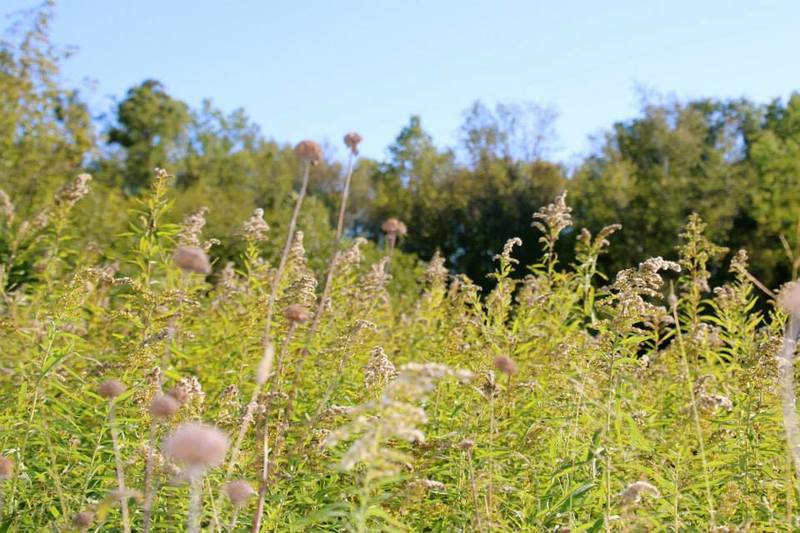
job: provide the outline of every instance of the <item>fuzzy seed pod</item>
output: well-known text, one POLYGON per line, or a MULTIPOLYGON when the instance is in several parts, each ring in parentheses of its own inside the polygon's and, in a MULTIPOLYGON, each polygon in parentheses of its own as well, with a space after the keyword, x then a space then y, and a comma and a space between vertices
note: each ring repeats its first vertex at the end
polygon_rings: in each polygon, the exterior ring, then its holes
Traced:
POLYGON ((459 448, 464 451, 468 451, 472 449, 473 448, 475 444, 474 440, 470 439, 463 439, 458 445, 459 448))
POLYGON ((403 222, 396 218, 393 217, 388 219, 382 224, 381 228, 387 235, 400 236, 405 236, 407 233, 407 227, 403 222))
POLYGON ((184 387, 178 386, 176 385, 167 392, 167 394, 177 401, 181 405, 185 404, 189 400, 189 395, 187 391, 184 387))
POLYGON ((507 375, 514 375, 517 371, 517 365, 510 357, 503 355, 497 356, 494 360, 494 365, 497 370, 507 375))
POLYGON ((225 485, 225 490, 226 494, 232 503, 236 506, 241 506, 251 497, 257 493, 248 482, 244 480, 231 481, 225 485))
POLYGON ((322 150, 319 144, 310 140, 304 140, 297 145, 294 150, 297 157, 301 160, 313 164, 317 164, 322 160, 323 154, 322 150))
POLYGON ((354 132, 348 132, 344 137, 344 143, 354 156, 358 155, 358 146, 363 139, 358 133, 354 132))
POLYGON ((118 380, 112 379, 113 380, 108 380, 100 384, 98 391, 99 395, 105 398, 112 399, 117 397, 123 393, 127 390, 127 386, 118 380))
POLYGON ((94 513, 87 511, 81 511, 76 514, 73 518, 72 523, 74 527, 80 531, 84 531, 91 527, 94 521, 94 513))
POLYGON ((0 456, 0 481, 9 479, 13 476, 14 472, 14 462, 10 459, 4 456, 0 456))
POLYGON ((166 456, 178 462, 183 463, 191 467, 200 468, 218 466, 224 461, 228 445, 228 437, 219 429, 210 425, 199 423, 186 423, 179 426, 166 440, 164 444, 164 452, 166 456))
POLYGON ((156 418, 168 418, 174 415, 179 410, 181 403, 171 395, 167 394, 158 394, 152 398, 149 410, 151 415, 156 418))
POLYGON ((311 318, 310 313, 304 306, 297 304, 291 304, 284 310, 284 314, 289 321, 296 324, 299 324, 307 321, 311 318))
POLYGON ((195 246, 180 246, 175 251, 173 255, 173 259, 176 265, 184 271, 189 272, 207 275, 211 272, 211 268, 207 253, 200 248, 195 246))

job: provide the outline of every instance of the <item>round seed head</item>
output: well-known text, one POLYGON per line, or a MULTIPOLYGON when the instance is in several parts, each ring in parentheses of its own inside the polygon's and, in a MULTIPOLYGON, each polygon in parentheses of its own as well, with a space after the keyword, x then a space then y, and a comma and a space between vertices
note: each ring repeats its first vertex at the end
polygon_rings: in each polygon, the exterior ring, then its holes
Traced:
POLYGON ((314 164, 318 163, 322 160, 323 154, 322 150, 319 144, 310 140, 303 140, 294 149, 296 155, 300 160, 314 164))
POLYGON ((302 323, 308 321, 310 318, 310 313, 304 306, 297 304, 291 304, 284 310, 284 314, 288 320, 296 324, 302 323))
POLYGON ((236 480, 238 481, 233 481, 226 484, 225 489, 226 494, 231 501, 235 506, 239 506, 243 504, 251 497, 257 493, 248 482, 244 480, 236 480))
POLYGON ((194 246, 180 246, 175 251, 173 255, 173 259, 176 265, 184 271, 189 272, 207 275, 211 272, 211 268, 208 256, 205 251, 198 247, 194 246))
POLYGON ((363 139, 358 133, 354 132, 348 132, 344 137, 344 143, 350 150, 353 155, 358 155, 358 146, 363 139))
POLYGON ((396 218, 393 217, 388 219, 383 223, 381 227, 384 232, 389 235, 400 236, 405 236, 407 233, 407 227, 403 222, 396 218))
POLYGON ((84 531, 91 527, 94 521, 94 513, 87 511, 81 511, 74 516, 72 522, 73 526, 79 530, 84 531))
POLYGON ((100 384, 98 391, 99 395, 105 398, 111 399, 115 398, 125 392, 127 389, 126 385, 119 381, 114 379, 108 380, 100 384))
POLYGON ((171 395, 167 394, 158 394, 152 398, 149 410, 151 415, 156 418, 168 418, 174 415, 179 410, 181 403, 171 395))
POLYGON ((470 439, 465 439, 460 442, 459 442, 458 446, 461 450, 466 451, 470 450, 474 447, 475 443, 474 440, 470 439))
POLYGON ((510 357, 503 355, 497 356, 494 360, 494 365, 497 370, 508 375, 514 375, 517 371, 517 365, 510 357))
POLYGON ((9 479, 13 476, 14 472, 14 462, 10 459, 4 456, 0 456, 0 481, 9 479))
POLYGON ((179 426, 166 440, 164 444, 164 452, 167 457, 191 467, 201 468, 217 466, 224 461, 228 445, 228 438, 222 431, 213 426, 200 423, 186 423, 179 426))
POLYGON ((181 405, 185 404, 188 400, 189 396, 188 391, 183 387, 176 385, 169 390, 167 394, 174 399, 181 405))

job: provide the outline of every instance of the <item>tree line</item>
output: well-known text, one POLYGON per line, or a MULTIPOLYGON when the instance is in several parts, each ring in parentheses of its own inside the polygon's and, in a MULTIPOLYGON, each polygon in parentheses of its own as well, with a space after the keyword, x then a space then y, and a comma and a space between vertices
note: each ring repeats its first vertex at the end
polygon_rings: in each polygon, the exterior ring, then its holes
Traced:
MULTIPOLYGON (((426 260, 439 250, 450 268, 486 286, 497 250, 511 237, 523 238, 519 259, 526 265, 541 259, 540 233, 531 226, 533 212, 566 189, 576 227, 596 232, 612 222, 623 224, 601 266, 607 274, 654 256, 675 257, 676 238, 690 213, 697 212, 707 224, 708 236, 734 254, 740 247, 749 250, 753 272, 769 287, 797 276, 800 239, 800 94, 762 104, 745 99, 646 99, 637 116, 611 124, 591 154, 569 167, 551 157, 554 113, 536 105, 501 104, 492 109, 479 102, 465 112, 457 147, 438 147, 424 128, 422 117, 412 116, 389 147, 385 160, 360 158, 354 171, 348 233, 381 239, 381 224, 391 216, 403 220, 409 228, 400 249, 426 260)), ((111 110, 91 110, 79 91, 61 82, 59 69, 65 57, 49 40, 50 13, 47 8, 35 12, 21 27, 12 28, 0 45, 0 189, 9 197, 18 221, 30 216, 68 180, 84 170, 92 174, 94 192, 78 216, 83 232, 76 237, 113 250, 125 228, 125 215, 150 182, 157 166, 174 174, 178 213, 186 213, 200 205, 210 205, 208 234, 223 236, 232 235, 257 206, 265 209, 265 218, 277 229, 287 222, 300 165, 288 144, 269 138, 241 109, 225 114, 207 100, 196 110, 169 93, 164 84, 150 78, 130 88, 111 110)), ((330 147, 325 162, 313 168, 309 190, 309 207, 301 222, 309 249, 325 252, 332 231, 343 168, 330 147)), ((211 251, 219 259, 235 259, 241 252, 229 244, 211 251)), ((563 239, 562 262, 569 263, 576 232, 563 239)), ((0 234, 0 260, 10 243, 0 234)))

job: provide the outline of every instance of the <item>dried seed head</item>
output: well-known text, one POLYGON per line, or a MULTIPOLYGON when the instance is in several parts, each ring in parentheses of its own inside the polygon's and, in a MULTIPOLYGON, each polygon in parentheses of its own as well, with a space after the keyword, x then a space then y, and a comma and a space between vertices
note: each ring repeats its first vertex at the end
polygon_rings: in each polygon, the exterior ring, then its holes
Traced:
POLYGON ((206 253, 201 248, 194 246, 180 246, 175 251, 173 255, 173 259, 176 265, 184 271, 207 275, 211 272, 210 262, 206 253))
POLYGON ((225 489, 226 494, 231 501, 236 506, 241 506, 251 497, 257 493, 250 484, 244 480, 236 480, 238 481, 233 481, 226 484, 225 489))
POLYGON ((84 531, 91 527, 94 521, 94 513, 87 511, 82 511, 73 516, 72 523, 75 528, 81 531, 84 531))
POLYGON ((164 444, 164 452, 166 456, 178 462, 183 463, 191 467, 201 468, 217 466, 224 461, 228 445, 228 437, 219 429, 210 425, 199 423, 186 423, 179 426, 166 440, 164 444))
POLYGON ((344 143, 350 150, 353 155, 358 155, 358 146, 361 142, 363 140, 362 136, 354 132, 349 132, 344 137, 344 143))
POLYGON ((174 415, 179 410, 181 403, 171 395, 167 394, 158 394, 152 398, 149 410, 151 415, 156 418, 168 418, 174 415))
POLYGON ((174 399, 180 404, 182 405, 187 402, 189 398, 189 394, 187 390, 181 386, 177 385, 170 389, 167 394, 174 399))
POLYGON ((256 208, 253 213, 253 215, 243 224, 242 233, 246 239, 255 242, 267 241, 267 234, 271 228, 264 219, 264 210, 260 208, 256 208))
POLYGON ((407 233, 407 227, 403 222, 396 218, 393 217, 388 219, 382 224, 381 228, 387 235, 398 236, 405 236, 407 233))
POLYGON ((797 282, 792 282, 785 285, 780 292, 778 296, 778 303, 782 309, 796 319, 800 319, 800 284, 797 282))
POLYGON ((128 388, 123 383, 117 380, 111 379, 113 380, 108 380, 100 384, 98 391, 99 395, 105 398, 111 399, 115 398, 125 392, 128 388))
POLYGON ((284 310, 284 314, 289 321, 295 324, 299 324, 308 321, 310 318, 310 313, 304 306, 297 304, 291 304, 284 310))
POLYGON ((458 445, 459 448, 464 451, 468 451, 472 449, 473 448, 475 444, 474 440, 470 439, 463 439, 458 445))
POLYGON ((13 476, 14 472, 14 462, 10 459, 4 456, 0 456, 0 481, 9 479, 13 476))
POLYGON ((509 375, 514 375, 517 371, 517 365, 509 356, 501 355, 494 358, 494 367, 499 371, 503 373, 509 375))
POLYGON ((322 160, 323 154, 322 150, 319 144, 310 140, 303 140, 294 149, 296 156, 301 160, 313 164, 317 164, 322 160))
POLYGON ((628 505, 633 505, 638 504, 641 500, 643 495, 647 494, 656 498, 660 497, 660 493, 656 487, 648 482, 644 481, 638 481, 628 485, 619 495, 623 502, 628 505))

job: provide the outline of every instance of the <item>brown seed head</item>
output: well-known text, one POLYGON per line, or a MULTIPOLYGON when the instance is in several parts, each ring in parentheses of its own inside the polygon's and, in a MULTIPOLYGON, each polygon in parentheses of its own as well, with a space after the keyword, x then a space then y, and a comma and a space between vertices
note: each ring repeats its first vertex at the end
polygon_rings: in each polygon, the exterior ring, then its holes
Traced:
POLYGON ((497 356, 494 360, 494 365, 497 370, 508 375, 514 375, 517 371, 517 365, 510 357, 503 355, 497 356))
POLYGON ((358 146, 361 142, 363 140, 362 136, 355 132, 348 132, 344 137, 344 143, 350 150, 353 155, 358 155, 358 146))
POLYGON ((211 272, 211 268, 208 256, 201 248, 194 246, 180 246, 175 251, 173 255, 173 259, 176 265, 184 271, 207 275, 211 272))
POLYGON ((294 149, 296 156, 301 160, 313 164, 317 164, 322 160, 323 154, 322 150, 319 144, 310 140, 303 140, 294 149))
POLYGON ((99 395, 105 398, 111 399, 115 398, 125 392, 127 389, 126 385, 119 381, 114 379, 108 380, 100 384, 98 391, 99 395))
POLYGON ((0 481, 9 479, 13 476, 14 472, 14 462, 10 459, 4 456, 0 456, 0 481))
POLYGON ((310 313, 304 306, 297 304, 291 304, 284 310, 284 314, 288 320, 296 324, 299 324, 308 321, 310 318, 310 313))
POLYGON ((200 423, 184 423, 177 428, 166 440, 164 444, 164 452, 166 456, 176 461, 192 467, 203 468, 217 466, 224 461, 228 445, 228 438, 222 431, 213 426, 200 423))
POLYGON ((168 395, 174 399, 180 404, 182 405, 188 401, 189 395, 187 390, 183 387, 176 385, 168 391, 168 395))
POLYGON ((400 236, 405 236, 407 233, 407 227, 403 222, 396 218, 393 217, 388 219, 383 223, 381 227, 384 232, 389 235, 400 236))
POLYGON ((179 410, 181 403, 171 395, 167 394, 157 394, 152 398, 149 410, 151 415, 156 418, 168 418, 174 415, 179 410))
POLYGON ((250 484, 244 480, 236 480, 226 484, 225 489, 226 494, 231 501, 235 506, 239 506, 243 504, 251 497, 257 493, 250 484))
POLYGON ((470 439, 465 439, 460 442, 459 442, 458 446, 461 450, 465 451, 469 451, 473 448, 475 444, 474 440, 470 439))
POLYGON ((87 511, 81 511, 74 516, 72 522, 73 526, 79 530, 84 531, 88 529, 93 524, 94 520, 94 513, 87 511))

